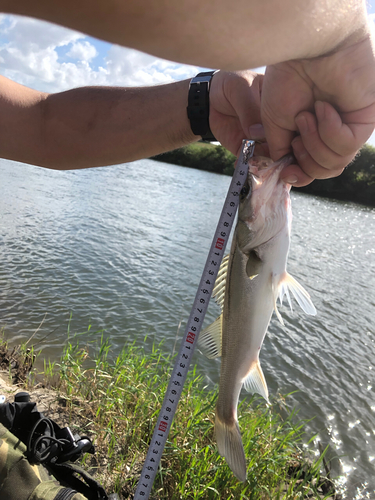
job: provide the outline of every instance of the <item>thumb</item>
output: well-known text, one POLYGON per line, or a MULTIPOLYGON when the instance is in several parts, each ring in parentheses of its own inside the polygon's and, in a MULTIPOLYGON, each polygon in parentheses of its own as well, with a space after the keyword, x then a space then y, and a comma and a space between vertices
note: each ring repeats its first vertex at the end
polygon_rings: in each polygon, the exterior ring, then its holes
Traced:
POLYGON ((292 152, 291 142, 295 136, 295 132, 282 128, 264 118, 263 119, 263 125, 264 127, 266 140, 268 144, 271 159, 275 161, 279 159, 285 155, 292 152))

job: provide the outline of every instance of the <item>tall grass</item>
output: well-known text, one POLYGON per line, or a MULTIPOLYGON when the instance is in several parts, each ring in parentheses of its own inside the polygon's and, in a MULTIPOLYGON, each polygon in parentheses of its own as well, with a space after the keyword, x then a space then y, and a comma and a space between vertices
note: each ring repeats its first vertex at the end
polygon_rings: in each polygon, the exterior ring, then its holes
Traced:
MULTIPOLYGON (((281 500, 305 498, 325 498, 321 489, 323 481, 320 475, 320 459, 314 464, 305 463, 302 452, 303 425, 293 413, 283 420, 278 412, 255 399, 242 401, 239 411, 239 419, 248 465, 248 477, 246 483, 238 482, 222 457, 218 455, 214 435, 214 414, 217 391, 208 391, 194 367, 189 374, 164 453, 151 497, 156 499, 276 499, 281 500)), ((86 456, 86 465, 97 468, 98 477, 110 492, 116 491, 124 498, 130 498, 135 489, 169 379, 174 356, 166 354, 162 344, 154 347, 151 353, 145 354, 142 348, 132 343, 127 344, 116 358, 111 357, 109 342, 102 337, 95 354, 91 354, 91 348, 83 347, 78 342, 68 342, 58 367, 60 375, 59 390, 65 396, 70 412, 72 429, 78 422, 79 430, 93 436, 97 452, 96 463, 86 456)), ((49 364, 45 376, 54 372, 49 364)))

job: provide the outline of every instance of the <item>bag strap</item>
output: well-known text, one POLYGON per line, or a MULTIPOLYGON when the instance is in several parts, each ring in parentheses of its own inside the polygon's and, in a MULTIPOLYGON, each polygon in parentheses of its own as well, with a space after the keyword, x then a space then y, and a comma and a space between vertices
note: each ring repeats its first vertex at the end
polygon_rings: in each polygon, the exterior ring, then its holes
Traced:
POLYGON ((90 500, 108 500, 108 497, 103 487, 89 474, 82 468, 76 464, 69 462, 62 463, 49 463, 44 465, 49 471, 59 482, 67 485, 82 494, 90 500), (79 478, 75 475, 81 476, 79 478))

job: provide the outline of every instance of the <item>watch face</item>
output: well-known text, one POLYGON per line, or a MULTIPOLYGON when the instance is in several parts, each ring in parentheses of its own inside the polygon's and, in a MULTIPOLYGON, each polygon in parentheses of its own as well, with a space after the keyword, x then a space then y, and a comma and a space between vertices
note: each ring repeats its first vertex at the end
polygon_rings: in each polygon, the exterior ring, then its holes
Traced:
POLYGON ((191 83, 205 83, 203 82, 209 83, 213 76, 218 70, 214 70, 216 71, 204 72, 200 73, 194 77, 191 81, 191 83))
POLYGON ((212 76, 195 76, 191 81, 191 83, 209 83, 212 78, 212 76))

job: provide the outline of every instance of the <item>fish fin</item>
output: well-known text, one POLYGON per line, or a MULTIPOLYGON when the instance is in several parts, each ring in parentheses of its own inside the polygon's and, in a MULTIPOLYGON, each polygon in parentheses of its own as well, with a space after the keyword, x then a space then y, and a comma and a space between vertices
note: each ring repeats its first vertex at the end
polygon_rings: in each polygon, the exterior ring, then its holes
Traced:
POLYGON ((212 359, 221 356, 222 352, 222 315, 220 315, 215 321, 200 333, 198 341, 198 345, 199 347, 207 358, 212 359))
POLYGON ((259 393, 269 404, 268 395, 268 390, 265 378, 260 365, 259 360, 255 363, 254 363, 250 371, 246 377, 243 382, 245 390, 251 393, 259 393))
POLYGON ((276 297, 274 300, 274 308, 276 315, 280 322, 282 326, 285 326, 283 319, 278 309, 276 301, 276 297))
POLYGON ((277 304, 277 298, 279 295, 281 305, 283 296, 280 291, 280 286, 282 287, 282 283, 281 286, 278 277, 278 276, 273 278, 272 285, 273 295, 274 309, 278 319, 279 319, 280 323, 284 326, 284 322, 282 317, 278 309, 277 304))
POLYGON ((229 253, 223 259, 221 263, 215 283, 213 290, 212 296, 217 304, 223 309, 225 294, 225 290, 227 275, 229 259, 229 253))
POLYGON ((216 411, 215 420, 215 431, 219 455, 224 456, 230 468, 234 474, 240 481, 245 482, 247 473, 246 470, 246 460, 240 431, 237 420, 234 420, 233 425, 229 425, 221 420, 216 411))
POLYGON ((252 279, 259 275, 261 268, 263 264, 262 260, 259 257, 255 250, 251 250, 247 258, 246 269, 246 273, 249 278, 252 279))
POLYGON ((309 293, 289 274, 285 272, 280 281, 279 286, 280 299, 281 301, 285 293, 286 297, 287 296, 289 304, 291 307, 291 302, 289 294, 289 290, 291 292, 298 303, 305 313, 309 315, 316 315, 316 310, 311 300, 309 293))

